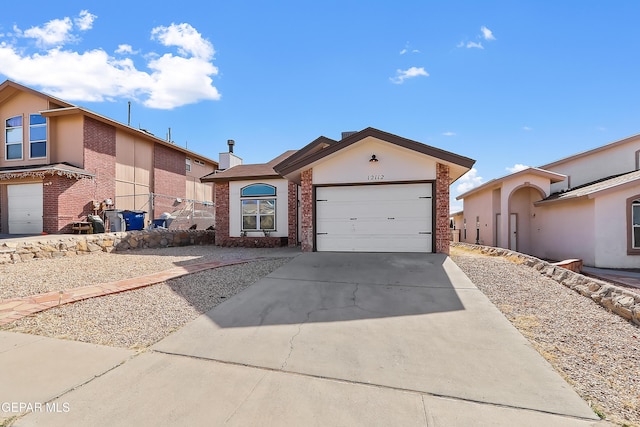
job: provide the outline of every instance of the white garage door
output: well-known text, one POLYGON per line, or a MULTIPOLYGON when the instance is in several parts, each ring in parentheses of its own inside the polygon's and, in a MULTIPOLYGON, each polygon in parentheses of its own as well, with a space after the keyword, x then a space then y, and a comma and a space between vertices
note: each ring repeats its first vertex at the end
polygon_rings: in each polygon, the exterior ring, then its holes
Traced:
POLYGON ((316 190, 316 250, 321 251, 395 252, 432 252, 432 185, 428 183, 414 184, 367 185, 361 186, 319 187, 316 190))
POLYGON ((23 184, 19 185, 7 185, 8 207, 8 225, 10 234, 40 234, 43 230, 43 188, 42 184, 23 184))

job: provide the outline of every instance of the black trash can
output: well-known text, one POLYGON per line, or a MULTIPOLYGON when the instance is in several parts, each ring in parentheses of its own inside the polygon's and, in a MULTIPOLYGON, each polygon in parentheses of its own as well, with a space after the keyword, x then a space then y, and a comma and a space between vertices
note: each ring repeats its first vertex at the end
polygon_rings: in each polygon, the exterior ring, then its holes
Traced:
POLYGON ((92 223, 93 233, 104 233, 105 231, 105 227, 104 222, 100 216, 96 215, 88 215, 88 222, 92 223))

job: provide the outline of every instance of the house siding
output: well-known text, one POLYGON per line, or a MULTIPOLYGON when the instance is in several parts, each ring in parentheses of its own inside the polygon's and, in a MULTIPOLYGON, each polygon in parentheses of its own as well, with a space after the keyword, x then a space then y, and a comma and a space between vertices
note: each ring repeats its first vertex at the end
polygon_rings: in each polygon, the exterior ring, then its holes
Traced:
POLYGON ((43 204, 43 231, 47 233, 72 233, 71 223, 75 221, 84 221, 87 215, 92 213, 92 204, 88 195, 94 191, 95 183, 92 179, 79 179, 67 178, 63 176, 53 175, 44 179, 43 204))
POLYGON ((313 206, 313 169, 308 169, 301 172, 301 203, 302 215, 301 234, 300 238, 301 242, 301 250, 304 252, 311 252, 314 248, 314 235, 313 206))
POLYGON ((298 202, 298 198, 297 185, 293 182, 289 181, 288 184, 288 246, 290 247, 297 246, 298 238, 297 234, 298 210, 297 206, 298 202))
POLYGON ((435 209, 436 213, 435 222, 435 252, 449 255, 450 238, 449 225, 449 186, 449 166, 438 163, 436 169, 436 205, 435 209))
MULTIPOLYGON (((186 154, 174 151, 169 148, 155 143, 154 150, 153 189, 155 193, 178 198, 186 198, 186 171, 185 166, 186 154)), ((171 212, 173 208, 172 200, 167 198, 158 198, 154 207, 154 212, 171 212)))

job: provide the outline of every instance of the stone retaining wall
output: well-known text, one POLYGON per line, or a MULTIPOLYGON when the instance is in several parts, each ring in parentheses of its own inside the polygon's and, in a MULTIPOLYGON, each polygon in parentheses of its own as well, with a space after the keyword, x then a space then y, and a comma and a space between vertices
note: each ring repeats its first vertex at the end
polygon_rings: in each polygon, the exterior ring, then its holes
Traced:
POLYGON ((528 255, 501 248, 492 247, 462 243, 451 243, 452 246, 466 247, 480 252, 485 255, 514 258, 526 265, 553 279, 557 282, 589 298, 604 307, 639 326, 640 324, 640 295, 623 288, 604 281, 589 277, 583 275, 528 255))
POLYGON ((132 250, 146 248, 155 248, 180 246, 214 244, 215 232, 204 230, 177 230, 156 229, 150 230, 81 235, 50 235, 44 236, 40 239, 31 239, 0 242, 0 264, 26 262, 34 259, 53 258, 82 255, 100 251, 107 252, 132 250))

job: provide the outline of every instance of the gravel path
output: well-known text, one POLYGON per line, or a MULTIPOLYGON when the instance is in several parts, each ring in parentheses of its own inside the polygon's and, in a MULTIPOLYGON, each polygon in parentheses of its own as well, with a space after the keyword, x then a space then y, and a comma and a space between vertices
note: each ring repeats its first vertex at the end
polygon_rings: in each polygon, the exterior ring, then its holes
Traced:
POLYGON ((6 330, 127 348, 143 348, 151 345, 252 284, 289 261, 291 258, 274 258, 243 264, 219 268, 185 276, 164 283, 122 293, 90 299, 48 310, 1 327, 6 330))
POLYGON ((451 257, 480 290, 492 301, 532 344, 594 409, 609 420, 624 425, 640 426, 640 328, 610 312, 588 299, 530 268, 502 258, 483 255, 459 248, 453 248, 451 257))
POLYGON ((102 252, 55 259, 40 259, 22 263, 0 265, 0 300, 30 296, 35 294, 115 281, 154 273, 174 267, 216 260, 242 259, 265 256, 272 256, 281 252, 292 252, 287 248, 279 249, 225 248, 207 245, 205 246, 191 246, 156 249, 145 249, 127 252, 114 252, 110 254, 102 252))

